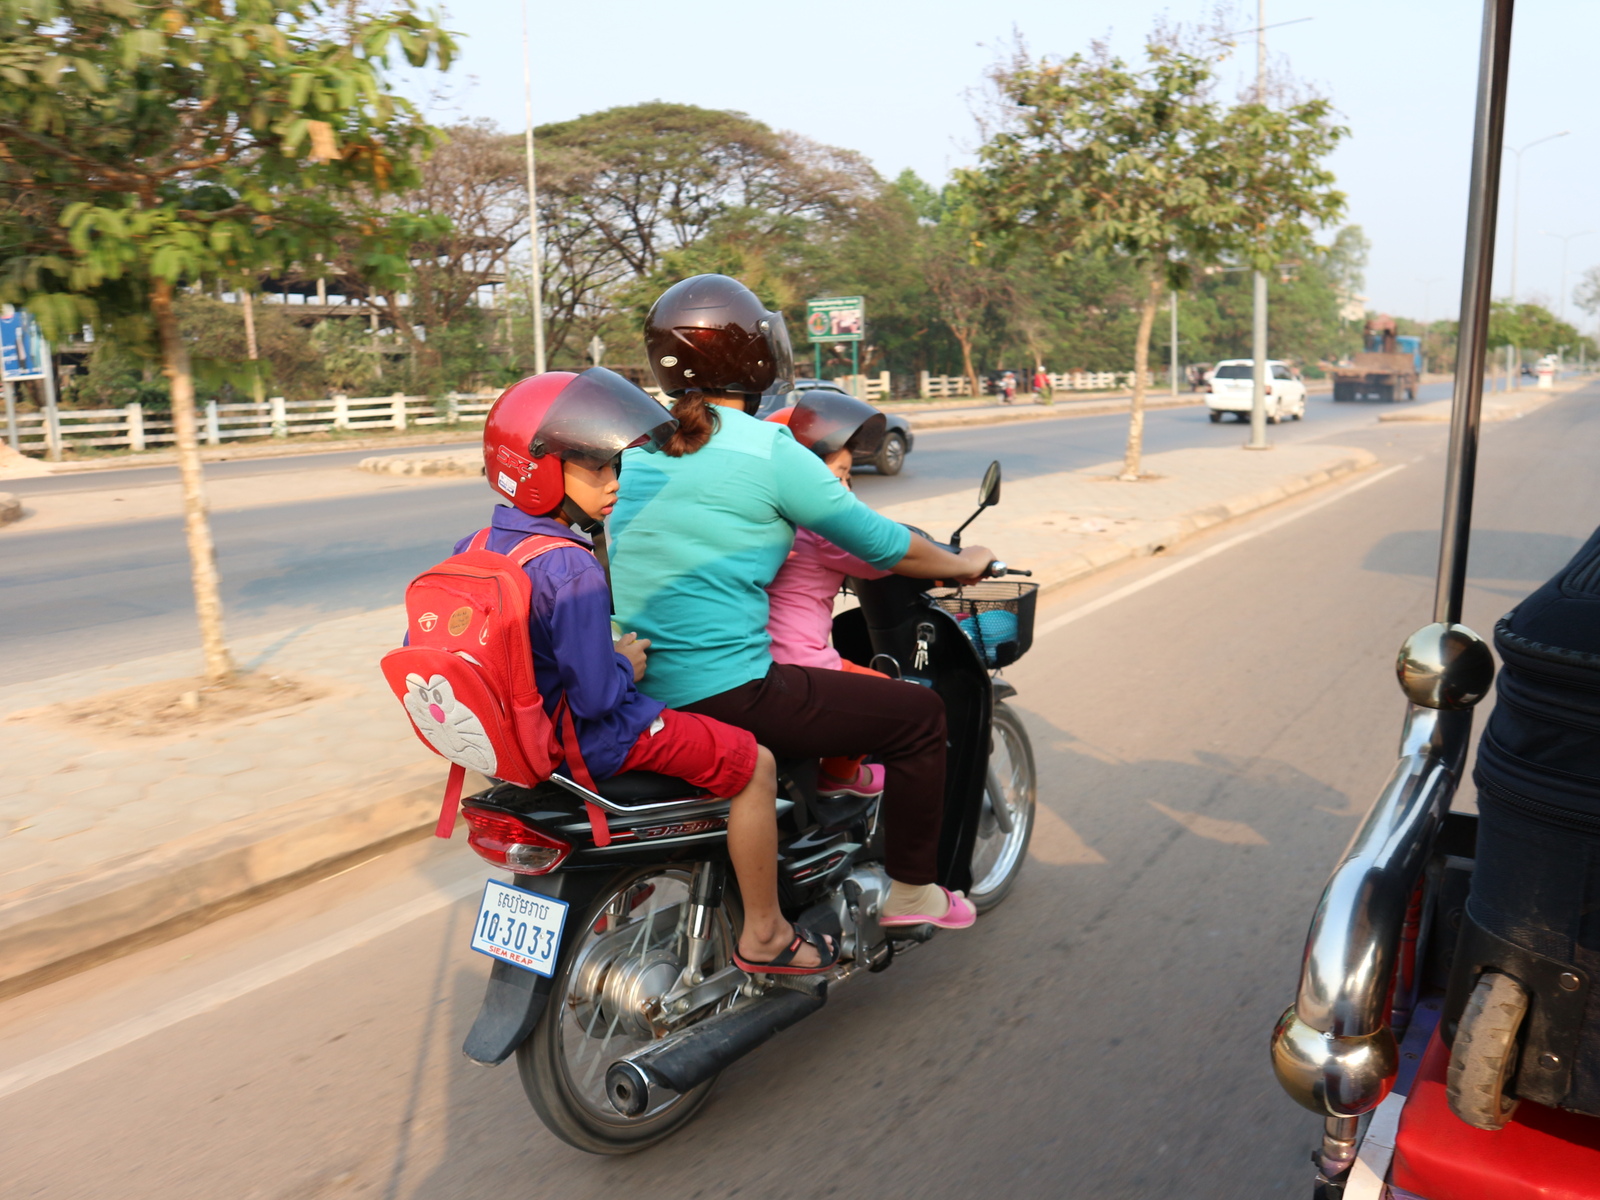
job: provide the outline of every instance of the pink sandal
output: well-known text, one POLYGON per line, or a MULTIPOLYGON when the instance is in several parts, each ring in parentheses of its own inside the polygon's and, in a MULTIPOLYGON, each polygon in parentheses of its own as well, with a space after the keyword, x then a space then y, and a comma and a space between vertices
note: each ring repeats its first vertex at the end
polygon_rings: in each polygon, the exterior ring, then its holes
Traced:
POLYGON ((819 773, 818 792, 822 797, 852 796, 863 799, 870 799, 882 794, 885 786, 885 771, 881 764, 865 764, 851 781, 839 781, 819 773))
POLYGON ((975 923, 977 914, 974 906, 961 893, 949 891, 941 886, 940 890, 944 892, 949 901, 949 906, 945 914, 938 917, 914 914, 901 916, 887 916, 880 919, 880 927, 889 928, 928 924, 947 929, 960 929, 969 927, 975 923))

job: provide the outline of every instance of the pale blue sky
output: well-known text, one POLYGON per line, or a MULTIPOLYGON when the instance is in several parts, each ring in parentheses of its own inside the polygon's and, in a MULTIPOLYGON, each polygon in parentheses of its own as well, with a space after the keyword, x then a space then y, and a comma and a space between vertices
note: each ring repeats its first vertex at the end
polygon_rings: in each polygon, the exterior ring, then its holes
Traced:
MULTIPOLYGON (((909 166, 935 184, 970 159, 976 140, 971 95, 1015 28, 1036 53, 1071 54, 1106 33, 1119 53, 1134 54, 1155 17, 1191 22, 1211 9, 1199 2, 1024 0, 978 3, 949 0, 859 0, 855 3, 763 4, 742 0, 596 0, 580 5, 531 0, 534 29, 534 115, 539 123, 621 104, 659 99, 742 110, 776 127, 863 152, 888 177, 909 166)), ((1470 0, 1267 0, 1267 23, 1314 18, 1269 31, 1269 49, 1332 98, 1353 134, 1333 160, 1354 220, 1374 241, 1366 285, 1373 307, 1415 317, 1452 315, 1457 308, 1480 8, 1470 0)), ((1600 4, 1590 0, 1524 0, 1518 10, 1507 139, 1515 146, 1567 128, 1569 135, 1524 155, 1518 294, 1558 302, 1562 243, 1544 233, 1596 232, 1570 241, 1568 294, 1583 269, 1600 261, 1600 214, 1594 203, 1600 165, 1593 96, 1599 78, 1600 4)), ((447 25, 463 34, 461 60, 444 80, 445 96, 433 109, 435 119, 484 115, 513 130, 522 126, 521 10, 518 0, 447 0, 447 25)), ((1511 178, 1507 171, 1495 292, 1505 295, 1510 283, 1511 178)), ((1238 67, 1253 72, 1253 48, 1243 39, 1238 67)), ((1233 28, 1254 26, 1254 3, 1246 4, 1233 28)))

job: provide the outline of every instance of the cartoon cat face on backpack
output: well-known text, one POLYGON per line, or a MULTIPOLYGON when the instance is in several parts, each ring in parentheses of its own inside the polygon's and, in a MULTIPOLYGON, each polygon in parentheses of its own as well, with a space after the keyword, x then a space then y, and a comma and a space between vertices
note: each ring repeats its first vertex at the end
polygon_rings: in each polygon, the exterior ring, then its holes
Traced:
POLYGON ((644 391, 612 371, 597 366, 581 373, 554 371, 527 378, 511 386, 497 399, 486 420, 483 445, 486 476, 491 486, 521 510, 537 517, 557 512, 566 496, 562 464, 569 461, 597 471, 613 461, 626 449, 640 447, 655 451, 671 434, 678 423, 644 391))
POLYGON ((420 733, 443 758, 488 776, 494 774, 497 759, 492 743, 479 717, 456 697, 449 681, 439 674, 426 679, 414 673, 406 676, 404 706, 420 733))

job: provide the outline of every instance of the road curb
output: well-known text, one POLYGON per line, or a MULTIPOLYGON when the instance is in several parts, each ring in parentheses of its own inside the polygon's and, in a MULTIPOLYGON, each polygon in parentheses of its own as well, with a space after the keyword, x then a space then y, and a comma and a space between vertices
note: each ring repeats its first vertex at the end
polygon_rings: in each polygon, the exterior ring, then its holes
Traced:
POLYGON ((1353 449, 1343 458, 1325 468, 1280 480, 1272 486, 1187 513, 1175 520, 1154 523, 1141 531, 1136 540, 1112 540, 1032 569, 1042 597, 1114 565, 1168 551, 1183 542, 1218 525, 1254 513, 1302 493, 1374 467, 1379 460, 1369 451, 1353 449))
POLYGON ((43 985, 106 960, 170 938, 308 882, 353 861, 429 834, 437 818, 444 773, 440 765, 428 763, 376 773, 362 785, 324 793, 168 843, 116 865, 99 865, 0 898, 0 999, 43 985))

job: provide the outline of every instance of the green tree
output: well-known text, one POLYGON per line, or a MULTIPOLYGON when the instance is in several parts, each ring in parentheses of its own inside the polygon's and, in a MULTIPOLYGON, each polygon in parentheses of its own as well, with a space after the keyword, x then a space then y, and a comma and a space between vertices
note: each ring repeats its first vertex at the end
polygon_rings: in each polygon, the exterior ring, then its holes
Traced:
POLYGON ((1034 60, 1021 51, 991 75, 1004 106, 999 129, 979 151, 980 168, 962 173, 976 245, 1042 241, 1061 265, 1081 253, 1125 258, 1139 278, 1133 400, 1122 479, 1138 479, 1141 467, 1145 385, 1152 325, 1167 290, 1187 288, 1192 269, 1239 257, 1264 270, 1309 239, 1309 228, 1336 218, 1344 204, 1321 161, 1345 132, 1330 121, 1330 106, 1322 99, 1296 101, 1280 109, 1253 103, 1225 109, 1214 99, 1214 60, 1158 34, 1146 42, 1146 65, 1136 70, 1098 46, 1089 56, 1034 60))
POLYGON ((417 240, 415 227, 379 210, 351 215, 332 201, 358 188, 381 192, 415 181, 415 152, 431 140, 431 128, 385 85, 391 52, 413 66, 449 64, 451 38, 407 0, 326 9, 310 0, 178 0, 156 8, 129 0, 5 0, 0 6, 0 184, 0 243, 16 248, 0 271, 0 299, 24 305, 52 332, 144 314, 168 379, 184 496, 185 523, 207 676, 218 683, 232 677, 197 443, 193 372, 176 301, 183 288, 220 277, 237 281, 332 254, 337 235, 353 229, 364 239, 360 257, 368 270, 405 270, 404 248, 417 240))

